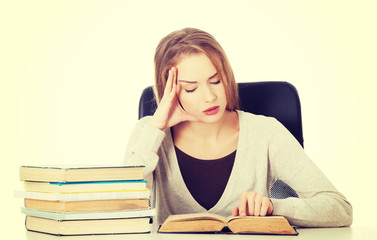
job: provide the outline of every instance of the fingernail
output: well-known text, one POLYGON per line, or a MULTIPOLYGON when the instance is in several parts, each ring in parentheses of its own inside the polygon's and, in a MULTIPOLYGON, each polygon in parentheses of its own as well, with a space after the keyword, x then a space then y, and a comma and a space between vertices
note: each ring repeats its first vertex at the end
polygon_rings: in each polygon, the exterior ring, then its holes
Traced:
POLYGON ((242 214, 241 212, 241 216, 243 216, 243 217, 247 215, 243 212, 242 214))

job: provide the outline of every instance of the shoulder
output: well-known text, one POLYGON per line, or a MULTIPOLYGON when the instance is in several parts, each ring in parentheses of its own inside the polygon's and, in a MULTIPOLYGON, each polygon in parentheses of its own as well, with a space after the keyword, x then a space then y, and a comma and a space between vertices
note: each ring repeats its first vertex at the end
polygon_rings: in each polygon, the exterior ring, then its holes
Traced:
POLYGON ((247 138, 256 138, 260 140, 264 139, 269 141, 272 138, 278 133, 285 131, 285 128, 276 118, 262 115, 259 115, 242 111, 237 111, 239 118, 239 122, 241 131, 246 132, 243 136, 247 138))
POLYGON ((292 145, 293 143, 295 149, 302 148, 300 144, 297 140, 283 124, 275 118, 266 116, 253 114, 248 112, 238 111, 239 118, 240 124, 240 128, 244 132, 243 137, 245 139, 256 139, 259 141, 267 141, 271 148, 275 147, 279 148, 282 146, 292 145))
POLYGON ((277 118, 267 116, 254 114, 252 113, 246 112, 239 110, 237 110, 237 113, 239 117, 240 124, 251 124, 256 127, 274 127, 279 124, 279 121, 275 119, 277 118))

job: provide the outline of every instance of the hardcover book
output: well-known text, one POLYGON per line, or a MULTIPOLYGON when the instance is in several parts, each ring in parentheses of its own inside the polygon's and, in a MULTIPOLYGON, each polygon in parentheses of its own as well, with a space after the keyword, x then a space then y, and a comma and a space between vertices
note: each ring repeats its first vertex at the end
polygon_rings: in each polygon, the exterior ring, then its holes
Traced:
POLYGON ((78 193, 55 193, 35 192, 19 191, 15 191, 14 195, 16 198, 35 199, 39 200, 58 201, 79 201, 98 200, 121 199, 141 199, 150 197, 150 193, 148 189, 139 189, 135 190, 114 191, 106 192, 107 191, 100 192, 78 193))
POLYGON ((41 218, 45 218, 55 220, 74 220, 107 219, 130 218, 135 218, 150 217, 155 215, 155 209, 149 209, 151 208, 139 210, 116 211, 92 212, 56 212, 44 211, 26 208, 21 208, 21 212, 27 215, 41 218))
POLYGON ((147 181, 117 181, 95 182, 68 182, 64 183, 58 182, 33 182, 25 181, 24 186, 26 191, 33 192, 71 193, 99 192, 103 191, 106 192, 115 191, 132 190, 136 190, 145 189, 147 181))
POLYGON ((229 229, 231 233, 246 234, 259 234, 294 235, 298 235, 297 231, 290 225, 286 218, 279 216, 268 216, 264 217, 248 216, 244 217, 236 216, 231 216, 227 218, 219 215, 208 213, 196 213, 192 214, 170 215, 159 229, 158 233, 198 233, 221 232, 225 232, 229 229))
POLYGON ((24 201, 25 207, 33 209, 49 211, 58 212, 86 212, 107 211, 128 210, 149 208, 149 198, 144 199, 125 199, 103 200, 77 201, 70 201, 66 202, 62 201, 51 201, 31 199, 25 199, 24 201))
POLYGON ((34 231, 56 235, 72 235, 113 234, 136 233, 146 233, 151 231, 150 221, 150 217, 134 218, 101 219, 85 220, 55 220, 27 215, 26 218, 26 230, 34 231))
POLYGON ((107 181, 130 180, 143 180, 143 172, 144 166, 20 166, 20 180, 29 181, 56 182, 76 182, 99 181, 107 181))

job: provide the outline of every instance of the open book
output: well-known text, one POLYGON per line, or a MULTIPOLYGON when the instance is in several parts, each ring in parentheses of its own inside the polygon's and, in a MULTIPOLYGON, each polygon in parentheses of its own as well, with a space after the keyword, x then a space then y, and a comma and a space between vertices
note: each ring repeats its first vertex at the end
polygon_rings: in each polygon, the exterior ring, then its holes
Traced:
POLYGON ((189 233, 212 232, 222 232, 227 226, 232 233, 253 234, 271 234, 294 235, 299 235, 296 231, 283 216, 270 216, 262 217, 248 216, 244 217, 236 216, 231 216, 227 218, 222 216, 210 213, 196 213, 192 214, 170 215, 159 229, 158 233, 189 233))

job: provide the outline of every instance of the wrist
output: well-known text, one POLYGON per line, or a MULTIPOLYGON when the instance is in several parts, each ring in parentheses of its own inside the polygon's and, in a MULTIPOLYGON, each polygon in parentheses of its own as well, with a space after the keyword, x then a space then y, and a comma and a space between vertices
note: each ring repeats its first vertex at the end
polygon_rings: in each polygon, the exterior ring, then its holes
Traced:
POLYGON ((162 124, 157 121, 153 118, 152 118, 149 123, 149 125, 160 130, 164 130, 166 127, 162 124))

